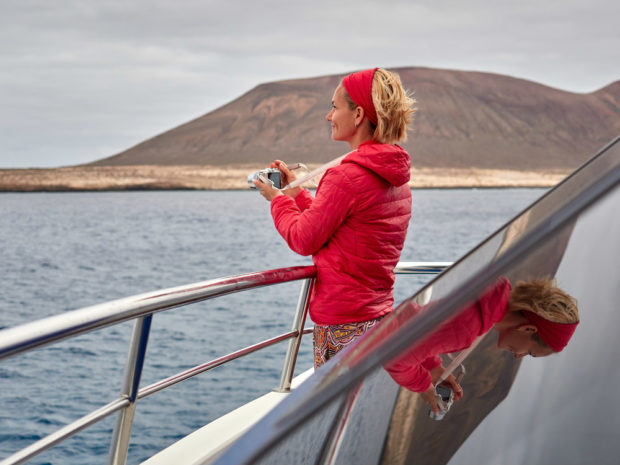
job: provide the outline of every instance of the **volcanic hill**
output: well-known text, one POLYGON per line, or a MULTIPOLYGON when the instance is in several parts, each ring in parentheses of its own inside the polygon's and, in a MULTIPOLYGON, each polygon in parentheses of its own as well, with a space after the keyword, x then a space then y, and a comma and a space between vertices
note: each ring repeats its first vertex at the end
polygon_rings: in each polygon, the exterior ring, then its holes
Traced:
MULTIPOLYGON (((400 74, 404 86, 416 97, 418 110, 407 142, 402 144, 412 155, 414 166, 421 168, 469 168, 523 170, 575 169, 620 132, 620 80, 595 92, 582 94, 564 91, 521 79, 489 73, 417 68, 393 69, 400 74)), ((343 75, 321 77, 268 83, 260 85, 228 104, 194 120, 145 141, 119 154, 94 162, 90 166, 155 165, 199 165, 266 164, 273 159, 283 159, 290 162, 319 163, 327 161, 349 150, 346 144, 332 141, 325 115, 329 110, 332 94, 343 75)))

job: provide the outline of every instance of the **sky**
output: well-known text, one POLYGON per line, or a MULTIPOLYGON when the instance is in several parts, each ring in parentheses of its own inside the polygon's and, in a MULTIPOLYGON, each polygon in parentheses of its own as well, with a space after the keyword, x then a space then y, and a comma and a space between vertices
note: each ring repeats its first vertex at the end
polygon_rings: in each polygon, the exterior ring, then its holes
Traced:
POLYGON ((0 0, 0 168, 69 166, 105 158, 220 107, 264 82, 344 73, 376 66, 390 68, 411 66, 491 72, 522 78, 572 92, 591 92, 620 79, 620 3, 616 0, 476 0, 472 1, 336 0, 174 0, 0 0))

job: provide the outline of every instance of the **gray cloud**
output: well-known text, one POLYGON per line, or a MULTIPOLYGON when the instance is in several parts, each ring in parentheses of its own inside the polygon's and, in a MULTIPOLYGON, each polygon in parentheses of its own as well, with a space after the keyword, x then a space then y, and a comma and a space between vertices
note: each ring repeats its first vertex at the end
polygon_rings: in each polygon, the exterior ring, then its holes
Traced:
POLYGON ((0 22, 0 87, 3 99, 0 114, 0 166, 58 166, 86 162, 114 154, 154 135, 214 109, 263 82, 338 73, 373 66, 422 66, 487 71, 506 74, 577 92, 593 91, 620 78, 620 34, 615 21, 620 15, 619 2, 603 0, 459 2, 449 1, 340 1, 206 1, 202 0, 158 1, 3 1, 0 22))

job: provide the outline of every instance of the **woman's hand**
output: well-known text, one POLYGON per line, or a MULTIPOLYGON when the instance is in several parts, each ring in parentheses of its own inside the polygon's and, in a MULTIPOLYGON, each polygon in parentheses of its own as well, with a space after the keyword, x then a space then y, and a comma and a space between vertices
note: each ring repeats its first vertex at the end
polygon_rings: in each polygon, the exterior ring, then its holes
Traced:
MULTIPOLYGON (((450 374, 441 384, 449 387, 454 393, 454 400, 457 401, 463 396, 463 392, 462 388, 454 376, 455 375, 450 374)), ((444 372, 445 368, 441 365, 440 365, 431 370, 432 383, 434 385, 444 372)))
MULTIPOLYGON (((431 373, 433 381, 427 390, 421 393, 421 395, 424 400, 430 407, 435 414, 439 414, 439 406, 437 402, 435 381, 440 377, 444 370, 443 366, 439 366, 432 370, 431 373)), ((454 393, 454 401, 458 401, 463 395, 463 390, 453 375, 449 375, 441 384, 449 387, 454 393)))
MULTIPOLYGON (((296 176, 288 167, 284 161, 278 160, 274 160, 270 165, 271 168, 276 168, 280 170, 281 174, 281 183, 282 189, 291 183, 296 180, 296 176)), ((282 193, 287 195, 291 197, 295 197, 303 189, 300 187, 295 187, 295 188, 283 190, 282 193)))
POLYGON ((254 184, 260 192, 260 193, 266 200, 270 202, 276 197, 283 194, 279 189, 275 188, 270 183, 265 183, 259 179, 254 180, 254 184))
POLYGON ((435 414, 439 414, 439 408, 435 394, 435 386, 431 383, 430 387, 425 391, 421 393, 421 395, 425 402, 429 405, 431 409, 435 414))

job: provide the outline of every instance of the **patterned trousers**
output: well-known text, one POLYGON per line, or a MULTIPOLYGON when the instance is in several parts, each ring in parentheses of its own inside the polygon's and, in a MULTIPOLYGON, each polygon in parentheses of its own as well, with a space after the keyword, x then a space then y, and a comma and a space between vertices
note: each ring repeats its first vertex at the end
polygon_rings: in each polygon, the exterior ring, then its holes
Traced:
POLYGON ((314 351, 314 368, 316 369, 321 366, 343 349, 353 342, 377 324, 384 316, 383 315, 375 319, 362 322, 358 322, 323 326, 321 325, 315 325, 313 333, 314 351))

